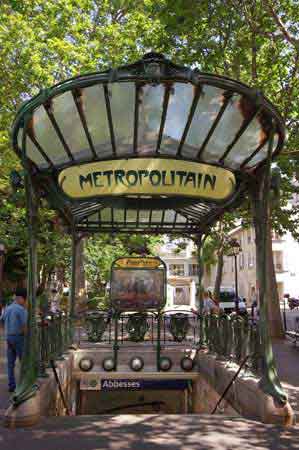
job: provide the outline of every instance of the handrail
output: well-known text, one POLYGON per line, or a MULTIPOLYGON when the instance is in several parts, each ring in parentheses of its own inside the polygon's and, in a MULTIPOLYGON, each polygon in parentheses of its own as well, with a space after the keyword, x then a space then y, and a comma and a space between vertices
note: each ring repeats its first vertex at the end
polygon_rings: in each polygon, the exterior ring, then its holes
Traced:
POLYGON ((247 355, 242 362, 237 371, 234 375, 225 389, 219 400, 217 402, 211 414, 212 415, 216 412, 221 402, 222 401, 229 390, 233 383, 236 379, 241 371, 243 367, 246 363, 250 356, 251 355, 247 355))
POLYGON ((105 410, 100 413, 103 414, 109 414, 119 410, 125 409, 129 409, 137 407, 147 406, 151 406, 155 407, 155 406, 160 408, 162 405, 166 405, 167 404, 163 401, 151 401, 153 402, 148 402, 129 404, 123 405, 105 410))
POLYGON ((70 416, 71 414, 67 404, 65 398, 62 388, 61 383, 56 370, 55 363, 51 358, 50 363, 51 367, 53 371, 55 380, 58 387, 61 399, 66 412, 66 415, 70 416))

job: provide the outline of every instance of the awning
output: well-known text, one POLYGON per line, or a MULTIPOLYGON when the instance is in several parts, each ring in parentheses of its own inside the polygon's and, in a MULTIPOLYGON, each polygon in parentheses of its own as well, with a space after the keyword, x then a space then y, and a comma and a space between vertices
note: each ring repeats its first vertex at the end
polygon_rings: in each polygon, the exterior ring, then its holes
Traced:
POLYGON ((150 53, 134 64, 102 72, 83 75, 67 80, 41 92, 21 107, 13 124, 13 146, 35 183, 43 192, 52 207, 58 210, 65 220, 79 231, 96 232, 195 233, 201 231, 222 215, 226 209, 238 203, 246 191, 246 184, 256 173, 267 157, 269 140, 273 139, 273 158, 281 150, 284 140, 284 125, 279 113, 260 91, 225 77, 203 73, 195 69, 175 65, 160 54, 150 53))

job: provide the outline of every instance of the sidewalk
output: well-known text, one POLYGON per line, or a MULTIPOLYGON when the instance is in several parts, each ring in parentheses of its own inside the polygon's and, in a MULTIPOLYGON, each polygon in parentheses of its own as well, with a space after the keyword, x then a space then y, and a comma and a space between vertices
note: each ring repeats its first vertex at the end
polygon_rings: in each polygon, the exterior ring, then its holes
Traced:
POLYGON ((298 450, 298 430, 293 428, 285 429, 236 417, 232 418, 223 416, 196 415, 134 415, 96 416, 54 417, 46 418, 39 424, 29 429, 18 429, 14 430, 6 429, 0 430, 0 450, 23 450, 27 448, 31 450, 64 450, 162 450, 268 450, 298 450))
POLYGON ((275 340, 273 343, 273 349, 276 361, 278 373, 280 379, 283 387, 288 395, 289 401, 292 407, 296 414, 297 422, 299 422, 299 346, 295 347, 289 340, 285 339, 286 340, 275 340))
POLYGON ((6 344, 4 339, 4 335, 3 328, 0 324, 0 418, 2 417, 9 404, 9 399, 11 394, 8 391, 7 375, 6 360, 6 344))

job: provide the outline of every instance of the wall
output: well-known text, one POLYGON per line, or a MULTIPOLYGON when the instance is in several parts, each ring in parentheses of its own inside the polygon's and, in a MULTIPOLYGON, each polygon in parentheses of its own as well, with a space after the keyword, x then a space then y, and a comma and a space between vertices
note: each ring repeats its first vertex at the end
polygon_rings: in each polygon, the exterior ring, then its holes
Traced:
MULTIPOLYGON (((286 292, 295 297, 299 297, 299 262, 298 258, 299 250, 299 245, 292 237, 290 232, 280 237, 273 233, 272 245, 278 289, 280 300, 286 292)), ((239 227, 230 234, 230 238, 237 239, 241 245, 242 251, 237 258, 238 282, 238 287, 239 295, 246 298, 250 306, 253 298, 253 288, 257 291, 256 271, 255 238, 253 228, 244 230, 239 227)), ((225 256, 224 259, 222 286, 229 287, 234 287, 235 283, 235 278, 234 257, 225 256)), ((216 264, 212 269, 210 275, 205 274, 204 279, 204 286, 214 286, 216 274, 216 264)))
MULTIPOLYGON (((249 374, 242 370, 240 374, 230 387, 225 397, 228 404, 227 408, 231 408, 242 417, 259 421, 266 423, 278 424, 284 426, 289 426, 294 424, 295 420, 295 414, 288 402, 284 405, 279 404, 262 390, 259 379, 249 374)), ((218 397, 212 392, 215 391, 219 396, 224 392, 238 370, 238 365, 219 359, 215 356, 202 351, 198 355, 198 360, 199 372, 209 386, 202 385, 199 389, 206 389, 207 397, 212 397, 214 395, 214 400, 218 397)), ((199 400, 204 398, 204 393, 198 395, 199 403, 199 408, 201 404, 199 400)), ((206 400, 207 406, 211 406, 206 400)))
MULTIPOLYGON (((38 381, 39 386, 40 410, 41 416, 58 416, 65 415, 66 413, 52 369, 47 369, 48 378, 39 378, 38 381)), ((56 369, 67 404, 71 409, 72 403, 72 396, 75 392, 74 386, 75 380, 73 380, 73 362, 74 358, 73 351, 64 355, 64 360, 58 361, 56 363, 56 369)))
POLYGON ((168 309, 184 309, 195 308, 197 303, 196 299, 196 295, 198 280, 197 274, 195 275, 190 275, 189 265, 193 264, 197 265, 197 258, 194 254, 195 249, 193 242, 189 241, 187 244, 186 249, 181 250, 179 253, 176 253, 177 245, 174 243, 167 243, 161 246, 157 249, 157 253, 163 260, 166 264, 167 268, 168 291, 167 306, 168 309), (176 287, 183 287, 188 289, 190 297, 188 304, 184 307, 183 305, 179 306, 175 304, 174 298, 176 293, 176 287), (173 265, 183 265, 183 275, 176 275, 171 272, 170 267, 173 265))

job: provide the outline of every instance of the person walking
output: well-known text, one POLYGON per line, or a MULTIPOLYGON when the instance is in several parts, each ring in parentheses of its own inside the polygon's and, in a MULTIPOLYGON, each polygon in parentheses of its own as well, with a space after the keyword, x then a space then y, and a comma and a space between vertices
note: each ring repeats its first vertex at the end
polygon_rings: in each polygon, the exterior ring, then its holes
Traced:
POLYGON ((5 336, 7 343, 7 357, 8 379, 8 388, 9 392, 14 392, 16 387, 15 375, 14 374, 15 362, 18 357, 20 361, 23 353, 25 336, 27 329, 27 319, 28 315, 26 307, 27 297, 27 290, 24 288, 17 288, 15 294, 13 303, 6 308, 2 318, 4 322, 5 336))
POLYGON ((203 296, 203 314, 209 314, 214 312, 215 310, 215 305, 210 295, 209 291, 204 291, 203 296))

